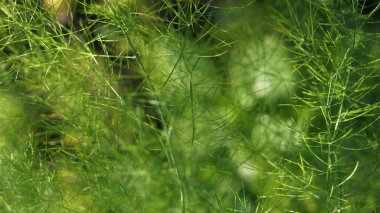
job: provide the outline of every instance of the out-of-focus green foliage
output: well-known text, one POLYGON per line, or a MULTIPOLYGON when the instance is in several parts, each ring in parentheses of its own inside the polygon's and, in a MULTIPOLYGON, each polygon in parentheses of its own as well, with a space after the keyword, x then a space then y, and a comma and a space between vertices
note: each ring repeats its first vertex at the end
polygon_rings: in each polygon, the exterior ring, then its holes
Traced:
POLYGON ((0 2, 0 175, 0 212, 316 212, 379 212, 380 197, 378 132, 379 120, 379 86, 378 9, 378 1, 302 1, 178 1, 174 0, 152 1, 71 1, 70 7, 59 14, 48 6, 53 2, 5 1, 0 2))

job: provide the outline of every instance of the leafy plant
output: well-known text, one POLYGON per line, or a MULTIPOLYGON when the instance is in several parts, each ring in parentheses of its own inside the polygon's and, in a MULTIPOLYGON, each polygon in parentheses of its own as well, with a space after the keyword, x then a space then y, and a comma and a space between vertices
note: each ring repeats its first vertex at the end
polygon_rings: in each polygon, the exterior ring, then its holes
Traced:
POLYGON ((378 1, 345 1, 179 1, 173 0, 145 1, 49 1, 39 2, 6 0, 0 3, 0 168, 0 211, 5 212, 317 212, 379 212, 379 159, 378 140, 379 110, 378 87, 379 50, 377 43, 378 1))

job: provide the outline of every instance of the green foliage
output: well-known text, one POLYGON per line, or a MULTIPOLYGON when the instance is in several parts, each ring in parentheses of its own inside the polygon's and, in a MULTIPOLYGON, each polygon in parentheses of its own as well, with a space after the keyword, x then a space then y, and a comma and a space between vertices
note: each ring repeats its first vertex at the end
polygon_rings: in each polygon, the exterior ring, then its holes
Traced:
POLYGON ((174 0, 152 1, 72 1, 66 14, 59 14, 44 3, 5 0, 0 3, 0 170, 0 212, 376 212, 380 210, 379 153, 379 56, 377 22, 378 3, 371 5, 369 1, 302 1, 178 1, 174 0))

